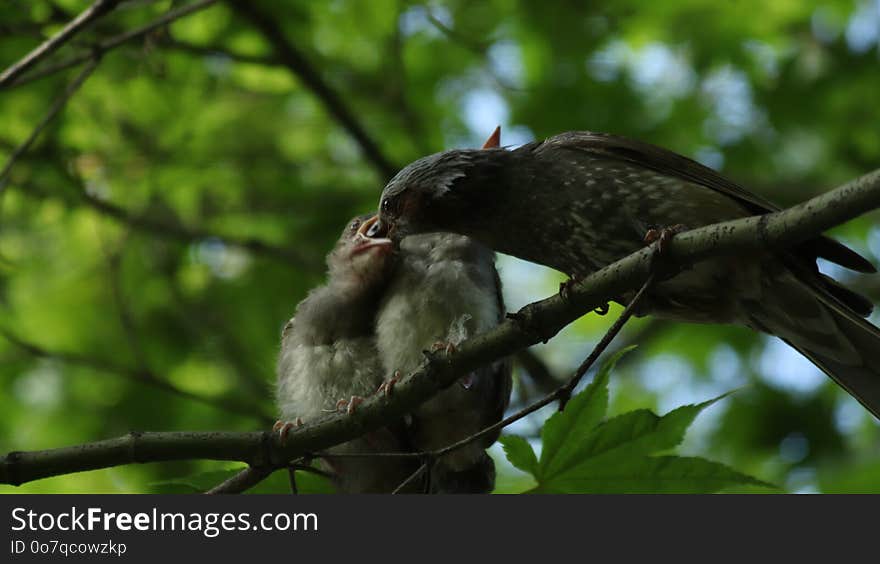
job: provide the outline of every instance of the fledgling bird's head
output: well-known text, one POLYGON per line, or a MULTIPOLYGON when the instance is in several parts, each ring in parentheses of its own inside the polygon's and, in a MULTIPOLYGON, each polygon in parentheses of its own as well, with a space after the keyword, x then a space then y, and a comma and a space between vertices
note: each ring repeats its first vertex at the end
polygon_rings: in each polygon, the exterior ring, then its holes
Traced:
POLYGON ((374 214, 365 214, 354 218, 347 224, 335 246, 327 258, 330 281, 332 285, 354 291, 368 292, 381 285, 389 274, 393 258, 393 247, 391 239, 375 235, 367 237, 367 233, 378 220, 378 216, 374 214))
POLYGON ((491 197, 491 185, 481 189, 487 182, 491 183, 491 173, 498 164, 496 157, 508 152, 500 148, 500 127, 496 129, 481 149, 451 150, 423 157, 407 166, 391 179, 382 192, 379 207, 379 222, 372 227, 370 234, 386 234, 397 241, 408 234, 450 230, 451 223, 469 221, 484 200, 491 197))

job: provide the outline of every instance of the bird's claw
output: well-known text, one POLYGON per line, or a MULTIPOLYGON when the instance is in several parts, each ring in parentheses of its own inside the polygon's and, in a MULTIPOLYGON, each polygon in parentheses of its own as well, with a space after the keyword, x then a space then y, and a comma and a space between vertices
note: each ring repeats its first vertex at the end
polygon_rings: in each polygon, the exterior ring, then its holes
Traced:
POLYGON ((380 393, 387 397, 391 395, 393 391, 394 386, 401 380, 402 376, 400 370, 395 370, 391 378, 382 382, 382 383, 377 390, 376 393, 380 393))
POLYGON ((300 427, 304 425, 303 419, 301 417, 297 417, 292 421, 277 420, 272 429, 273 433, 277 434, 282 445, 285 444, 288 435, 291 429, 300 427))
POLYGON ((546 336, 538 330, 532 327, 525 315, 520 312, 505 312, 505 318, 509 319, 517 324, 523 331, 542 343, 546 344, 555 333, 546 336))
POLYGON ((578 283, 582 280, 582 277, 576 276, 570 276, 570 278, 559 284, 559 295, 563 300, 568 300, 570 295, 571 289, 578 283))
POLYGON ((676 224, 670 227, 654 228, 649 228, 644 237, 645 244, 649 245, 657 241, 657 247, 656 251, 658 255, 664 254, 667 250, 669 244, 674 237, 676 235, 687 230, 686 226, 682 224, 676 224))
POLYGON ((603 316, 607 314, 610 309, 610 305, 607 301, 606 303, 598 307, 593 310, 597 315, 603 316))
POLYGON ((433 344, 431 348, 431 352, 435 353, 441 351, 445 351, 447 355, 457 352, 457 348, 454 343, 450 342, 437 341, 433 344))
POLYGON ((352 415, 356 410, 359 405, 364 402, 364 398, 359 396, 351 396, 351 399, 341 399, 337 401, 336 407, 337 411, 345 411, 348 415, 352 415))

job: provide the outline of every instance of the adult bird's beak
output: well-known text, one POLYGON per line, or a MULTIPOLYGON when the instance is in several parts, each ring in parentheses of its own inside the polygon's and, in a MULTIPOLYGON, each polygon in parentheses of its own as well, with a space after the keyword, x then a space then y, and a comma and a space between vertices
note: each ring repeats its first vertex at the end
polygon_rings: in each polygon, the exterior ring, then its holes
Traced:
POLYGON ((371 224, 367 227, 366 236, 369 237, 386 237, 393 241, 398 241, 405 235, 398 222, 392 223, 384 221, 377 215, 377 222, 367 221, 371 224))
POLYGON ((379 247, 391 247, 393 243, 391 239, 385 236, 387 230, 379 219, 378 215, 374 215, 362 224, 356 233, 356 245, 351 254, 358 254, 372 248, 379 247))

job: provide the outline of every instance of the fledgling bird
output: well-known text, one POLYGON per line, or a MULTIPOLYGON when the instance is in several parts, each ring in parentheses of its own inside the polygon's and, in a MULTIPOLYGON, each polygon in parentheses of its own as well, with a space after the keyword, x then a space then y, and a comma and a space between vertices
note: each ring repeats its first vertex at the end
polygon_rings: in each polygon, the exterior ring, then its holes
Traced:
MULTIPOLYGON (((442 348, 452 351, 464 339, 492 328, 501 322, 505 312, 500 280, 496 269, 494 252, 468 237, 447 233, 409 236, 401 241, 393 274, 377 315, 376 332, 379 351, 387 373, 412 371, 423 361, 423 350, 442 348)), ((511 390, 511 364, 505 360, 475 371, 420 406, 413 414, 409 430, 411 442, 417 450, 430 451, 450 445, 500 421, 509 402, 511 390)), ((495 465, 485 451, 499 436, 495 432, 448 454, 437 461, 431 472, 430 491, 437 493, 486 493, 494 489, 495 465)), ((497 129, 482 148, 498 147, 499 139, 497 129)))
MULTIPOLYGON (((500 323, 505 313, 498 275, 494 265, 495 255, 491 250, 467 237, 449 233, 408 236, 401 241, 395 270, 377 315, 376 330, 378 347, 386 373, 410 372, 422 363, 425 350, 444 348, 451 350, 465 339, 494 327, 500 323)), ((414 412, 408 429, 411 443, 417 451, 431 451, 453 444, 501 420, 509 399, 511 388, 510 362, 500 361, 471 373, 418 407, 414 412)), ((445 455, 438 460, 430 472, 432 493, 487 493, 493 489, 495 476, 494 463, 485 451, 499 436, 496 432, 445 455)))
MULTIPOLYGON (((290 427, 337 410, 340 400, 352 410, 364 396, 374 393, 382 383, 385 375, 376 345, 374 324, 380 297, 388 281, 393 258, 390 239, 364 237, 364 232, 370 224, 369 215, 352 218, 328 258, 328 282, 313 290, 298 305, 294 316, 284 327, 278 364, 277 401, 283 419, 275 426, 283 438, 290 427)), ((338 458, 322 461, 334 475, 337 490, 347 493, 390 493, 419 467, 413 460, 397 458, 338 458)), ((395 452, 409 450, 402 422, 330 449, 331 453, 395 452)))
MULTIPOLYGON (((413 233, 446 231, 470 236, 495 250, 557 269, 573 277, 583 277, 643 247, 647 232, 679 225, 689 228, 775 211, 777 207, 691 159, 649 144, 609 134, 575 131, 527 144, 515 149, 453 150, 424 157, 405 167, 385 186, 380 201, 381 225, 374 226, 377 233, 387 230, 395 240, 413 233)), ((863 319, 871 313, 872 303, 819 272, 815 260, 819 257, 860 272, 877 271, 865 258, 828 237, 817 237, 790 249, 706 260, 652 287, 640 312, 691 322, 740 324, 778 336, 800 351, 880 419, 880 330, 863 319)), ((633 292, 618 298, 627 304, 633 292)))

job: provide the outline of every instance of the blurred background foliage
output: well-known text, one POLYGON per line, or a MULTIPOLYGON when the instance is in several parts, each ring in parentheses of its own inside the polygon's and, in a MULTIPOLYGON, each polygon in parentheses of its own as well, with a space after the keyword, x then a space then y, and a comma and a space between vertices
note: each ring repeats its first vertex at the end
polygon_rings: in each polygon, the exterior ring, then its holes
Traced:
MULTIPOLYGON (((607 131, 636 137, 688 154, 785 207, 831 188, 880 165, 880 1, 868 0, 531 2, 519 0, 413 2, 392 0, 306 2, 261 0, 245 10, 221 2, 113 49, 12 170, 0 204, 0 390, 0 451, 42 449, 112 437, 134 430, 254 430, 273 420, 272 384, 280 328, 309 288, 323 280, 324 256, 349 216, 373 209, 387 175, 420 155, 456 146, 478 146, 498 123, 504 144, 516 144, 573 129, 607 131), (280 30, 296 60, 278 50, 266 26, 280 30)), ((662 412, 739 389, 698 418, 682 451, 719 460, 792 492, 880 492, 880 428, 867 412, 783 343, 740 328, 685 325, 640 318, 628 326, 612 348, 638 342, 612 377, 612 413, 647 407, 662 412)), ((537 396, 551 378, 564 378, 588 352, 612 319, 589 314, 518 365, 514 406, 537 396)), ((11 65, 90 4, 80 0, 6 0, 0 4, 0 67, 11 65)), ((143 492, 179 476, 229 467, 205 461, 130 466, 54 478, 0 491, 51 492, 143 492)), ((78 71, 71 69, 0 92, 0 162, 6 162, 78 71)), ((186 2, 132 0, 122 4, 53 55, 45 65, 87 52, 94 44, 147 23, 186 2)), ((510 310, 556 292, 559 274, 506 257, 498 258, 510 310)), ((880 265, 880 230, 875 213, 836 229, 835 234, 880 265)), ((880 301, 880 279, 829 271, 880 301)), ((499 491, 515 489, 522 478, 499 456, 499 491)), ((536 442, 544 412, 509 429, 536 442)))

